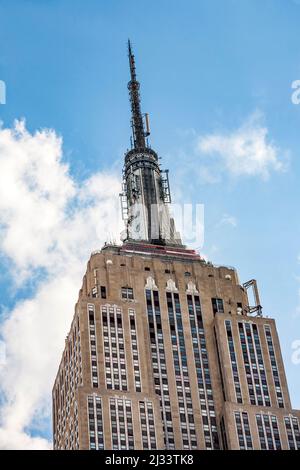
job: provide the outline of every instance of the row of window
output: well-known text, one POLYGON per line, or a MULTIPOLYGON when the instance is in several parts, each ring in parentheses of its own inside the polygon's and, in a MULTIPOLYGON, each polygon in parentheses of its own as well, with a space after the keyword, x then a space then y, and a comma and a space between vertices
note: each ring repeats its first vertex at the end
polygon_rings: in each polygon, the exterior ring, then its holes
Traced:
MULTIPOLYGON (((271 407, 271 403, 261 344, 258 328, 254 323, 249 322, 239 322, 238 327, 240 342, 243 358, 248 388, 250 403, 254 405, 271 407)), ((279 371, 276 359, 270 325, 264 325, 264 329, 266 338, 277 400, 277 403, 280 408, 284 407, 283 395, 279 375, 279 371)), ((230 320, 225 320, 225 327, 227 335, 227 339, 234 383, 237 403, 243 402, 235 348, 231 322, 230 320)))
MULTIPOLYGON (((132 404, 131 400, 124 397, 111 397, 109 401, 110 422, 112 447, 115 450, 132 450, 135 448, 132 410, 132 404)), ((105 447, 104 441, 103 418, 103 410, 102 397, 95 395, 88 395, 87 400, 88 426, 89 440, 89 448, 92 450, 103 450, 105 447)), ((157 449, 155 421, 153 406, 152 402, 148 400, 138 402, 139 415, 143 449, 157 449)))
POLYGON ((79 319, 77 316, 73 322, 61 363, 58 376, 56 380, 53 395, 53 415, 54 437, 54 449, 77 449, 79 445, 78 436, 78 420, 75 412, 71 417, 70 412, 72 403, 76 411, 75 391, 77 386, 82 384, 82 374, 81 353, 80 338, 79 319), (67 416, 69 417, 68 423, 67 416))
POLYGON ((256 420, 259 437, 261 449, 264 450, 281 450, 281 444, 279 432, 277 419, 275 415, 269 415, 261 413, 256 415, 256 420))
MULTIPOLYGON (((92 297, 95 298, 100 297, 101 299, 105 299, 107 298, 106 287, 104 286, 95 285, 92 290, 92 297)), ((224 307, 223 300, 219 298, 212 298, 212 306, 214 314, 219 313, 224 313, 224 307)), ((121 298, 124 299, 129 300, 133 300, 134 298, 133 288, 129 287, 125 286, 127 287, 121 287, 121 298)), ((190 273, 185 273, 186 277, 190 275, 190 273)), ((170 270, 166 270, 166 274, 168 272, 169 274, 170 270)))
POLYGON ((284 408, 284 403, 281 385, 280 383, 279 372, 276 359, 275 353, 272 336, 271 330, 269 325, 264 325, 264 327, 268 348, 269 356, 271 364, 272 371, 275 388, 277 400, 277 403, 280 408, 284 408))
POLYGON ((138 345, 137 336, 136 321, 135 316, 135 312, 133 309, 129 309, 130 332, 131 344, 132 358, 134 375, 135 389, 136 392, 141 392, 142 389, 141 384, 141 375, 139 357, 138 345))
MULTIPOLYGON (((93 298, 97 298, 106 299, 107 297, 106 287, 101 285, 96 285, 92 288, 91 295, 93 298)), ((133 300, 133 289, 129 287, 122 287, 121 290, 121 298, 124 299, 133 300)))
POLYGON ((210 373, 203 320, 199 295, 192 295, 188 294, 187 299, 190 324, 193 345, 194 359, 196 370, 199 396, 202 419, 206 449, 219 449, 219 440, 216 422, 216 418, 212 391, 212 387, 210 373))
POLYGON ((156 436, 155 423, 154 412, 152 403, 148 400, 143 401, 139 401, 139 405, 140 420, 142 439, 143 450, 156 449, 157 447, 156 436))
POLYGON ((115 306, 111 306, 103 305, 101 308, 102 315, 103 337, 103 342, 105 361, 105 377, 107 389, 122 390, 126 391, 128 389, 127 376, 127 369, 125 349, 123 323, 121 309, 115 306))
POLYGON ((97 348, 97 344, 95 326, 95 308, 93 304, 89 304, 88 307, 89 334, 90 348, 91 373, 91 379, 93 387, 97 388, 99 384, 98 371, 97 348))
MULTIPOLYGON (((194 414, 192 402, 186 351, 179 294, 175 291, 168 291, 166 295, 170 332, 171 336, 173 360, 175 375, 183 449, 197 449, 197 440, 194 419, 194 414)), ((188 294, 187 298, 194 353, 194 359, 197 372, 199 395, 205 440, 207 449, 219 449, 219 440, 213 399, 204 328, 203 323, 199 296, 188 294)), ((174 448, 174 439, 168 382, 160 310, 158 290, 146 289, 146 297, 152 357, 152 361, 156 393, 160 394, 161 411, 164 424, 165 442, 167 449, 174 448)))
POLYGON ((102 401, 100 397, 93 395, 88 397, 88 411, 87 409, 88 415, 89 441, 89 445, 91 450, 100 450, 104 449, 103 419, 102 412, 102 401))
POLYGON ((234 412, 236 428, 239 444, 239 446, 241 450, 248 450, 253 449, 251 434, 247 412, 234 412))
POLYGON ((122 397, 122 398, 109 398, 110 408, 110 420, 111 424, 112 446, 113 450, 134 450, 134 435, 133 430, 132 407, 131 400, 122 397))
POLYGON ((289 416, 288 416, 284 418, 286 431, 288 440, 289 448, 291 450, 300 450, 300 436, 299 421, 297 417, 289 416))
MULTIPOLYGON (((101 305, 103 339, 103 343, 105 362, 105 371, 106 387, 110 389, 126 391, 128 389, 127 376, 127 369, 123 327, 122 310, 115 306, 101 305)), ((135 391, 141 392, 141 377, 136 326, 135 313, 133 309, 129 309, 130 334, 131 344, 132 358, 135 386, 135 391)), ((93 305, 89 305, 88 310, 91 359, 92 383, 94 387, 98 387, 98 371, 95 326, 95 314, 93 305)))
POLYGON ((233 336, 232 332, 231 323, 229 320, 226 320, 225 323, 227 338, 228 345, 232 371, 235 390, 237 403, 243 403, 241 388, 239 375, 238 370, 238 366, 237 362, 233 336))
MULTIPOLYGON (((260 444, 260 448, 263 450, 281 450, 282 448, 277 418, 275 415, 261 413, 255 415, 257 428, 260 444)), ((235 411, 234 413, 237 435, 240 449, 253 449, 253 446, 251 432, 249 424, 248 413, 246 412, 235 411)), ((286 416, 284 419, 289 448, 291 450, 300 450, 300 437, 299 422, 298 418, 291 416, 286 416)))
MULTIPOLYGON (((92 296, 93 298, 100 297, 101 299, 105 299, 107 298, 106 287, 97 285, 93 287, 92 292, 92 296)), ((218 298, 212 298, 212 306, 213 312, 214 314, 219 313, 224 313, 224 304, 222 299, 218 298)), ((133 288, 129 287, 121 287, 121 298, 127 300, 133 300, 134 298, 133 288)), ((165 273, 170 273, 170 271, 166 269, 165 273)), ((185 273, 186 276, 190 275, 190 273, 185 273)))
POLYGON ((146 289, 146 303, 148 319, 150 341, 153 373, 154 377, 155 391, 160 397, 160 404, 164 435, 164 441, 166 449, 175 449, 175 445, 172 418, 167 371, 166 366, 166 362, 162 324, 158 291, 154 290, 146 289))
POLYGON ((179 297, 178 293, 174 292, 166 292, 168 313, 172 347, 174 367, 180 418, 180 423, 182 439, 182 444, 184 449, 197 449, 197 443, 192 402, 189 377, 187 362, 187 358, 184 335, 179 297))
POLYGON ((266 406, 270 407, 271 405, 267 380, 259 336, 257 327, 254 323, 239 322, 238 327, 242 351, 250 401, 252 405, 266 406))

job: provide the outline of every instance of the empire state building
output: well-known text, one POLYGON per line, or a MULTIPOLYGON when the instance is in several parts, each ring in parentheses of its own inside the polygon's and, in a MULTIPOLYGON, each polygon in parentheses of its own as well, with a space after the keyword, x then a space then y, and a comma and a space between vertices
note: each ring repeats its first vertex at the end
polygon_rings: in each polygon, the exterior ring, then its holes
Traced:
POLYGON ((167 171, 161 170, 158 155, 148 144, 149 128, 148 116, 141 113, 140 86, 136 76, 135 59, 129 42, 128 47, 130 78, 128 85, 131 108, 131 148, 125 155, 121 201, 125 227, 121 245, 107 244, 100 250, 91 254, 53 388, 53 435, 54 449, 177 449, 300 449, 300 411, 292 409, 275 321, 262 313, 256 280, 241 283, 235 269, 207 262, 195 251, 183 245, 169 211, 171 196, 167 171), (249 305, 249 290, 253 291, 254 304, 249 305))

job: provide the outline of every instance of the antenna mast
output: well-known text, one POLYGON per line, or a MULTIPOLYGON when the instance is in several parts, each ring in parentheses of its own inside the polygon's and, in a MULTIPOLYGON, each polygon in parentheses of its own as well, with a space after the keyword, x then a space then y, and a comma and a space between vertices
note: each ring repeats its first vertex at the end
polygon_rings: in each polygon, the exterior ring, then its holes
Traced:
POLYGON ((132 120, 133 144, 135 149, 142 149, 146 147, 143 117, 141 112, 140 93, 139 94, 140 85, 136 78, 135 59, 132 50, 130 40, 128 40, 128 51, 130 70, 131 79, 128 84, 129 93, 131 106, 132 120))

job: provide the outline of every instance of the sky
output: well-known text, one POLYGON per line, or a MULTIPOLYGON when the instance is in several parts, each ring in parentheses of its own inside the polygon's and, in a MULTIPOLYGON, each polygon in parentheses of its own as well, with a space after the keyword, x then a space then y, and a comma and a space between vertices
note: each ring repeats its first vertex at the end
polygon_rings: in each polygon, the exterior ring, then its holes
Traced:
POLYGON ((300 408, 300 239, 299 196, 300 101, 296 81, 300 79, 300 49, 299 38, 300 0, 155 0, 151 2, 143 0, 0 0, 0 82, 6 86, 5 100, 0 88, 0 449, 51 449, 51 389, 73 313, 89 254, 109 240, 118 240, 120 221, 115 219, 124 153, 129 146, 130 114, 127 85, 129 75, 126 45, 129 37, 132 41, 141 88, 143 111, 150 113, 151 145, 159 154, 163 168, 170 169, 170 182, 174 203, 204 204, 204 243, 194 247, 215 264, 236 266, 241 283, 257 278, 264 314, 276 319, 293 407, 300 408))

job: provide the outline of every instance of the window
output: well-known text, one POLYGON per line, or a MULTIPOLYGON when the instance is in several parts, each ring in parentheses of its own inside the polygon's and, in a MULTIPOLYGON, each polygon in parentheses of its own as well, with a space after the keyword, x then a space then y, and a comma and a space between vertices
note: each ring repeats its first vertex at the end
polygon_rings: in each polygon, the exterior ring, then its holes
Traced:
MULTIPOLYGON (((200 299, 198 295, 193 295, 187 294, 187 300, 193 345, 194 358, 196 369, 197 378, 200 402, 201 404, 203 427, 205 432, 207 432, 205 442, 207 449, 219 449, 219 443, 218 434, 213 420, 211 416, 215 415, 214 404, 212 395, 210 373, 206 345, 206 341, 200 299)), ((190 393, 186 392, 187 404, 187 408, 189 408, 188 400, 191 396, 190 393)), ((191 417, 190 416, 188 418, 190 423, 191 417)))
POLYGON ((135 317, 135 313, 133 309, 129 309, 130 330, 131 344, 132 354, 132 358, 134 369, 135 389, 137 392, 141 392, 141 378, 139 360, 138 346, 137 337, 137 333, 135 317))
POLYGON ((155 387, 156 394, 160 396, 160 404, 161 412, 164 428, 164 434, 165 444, 167 449, 175 449, 173 428, 171 411, 170 408, 170 400, 166 365, 164 346, 164 341, 162 331, 162 327, 160 309, 160 305, 158 291, 147 289, 145 293, 146 295, 146 304, 148 317, 149 333, 151 346, 152 362, 152 367, 154 375, 155 387))
POLYGON ((237 434, 240 450, 249 450, 253 449, 251 434, 247 412, 241 412, 238 411, 234 412, 236 427, 237 434))
POLYGON ((224 313, 224 309, 223 300, 218 298, 212 298, 212 304, 213 312, 214 314, 219 313, 224 313))
POLYGON ((88 396, 88 402, 87 400, 88 410, 88 417, 89 433, 89 437, 90 449, 100 450, 104 449, 103 421, 102 418, 102 398, 96 395, 91 395, 93 396, 88 396))
POLYGON ((260 445, 262 450, 281 450, 281 444, 277 419, 275 415, 265 414, 261 413, 256 415, 256 419, 258 432, 260 441, 260 445))
POLYGON ((173 360, 176 379, 178 402, 180 415, 182 442, 184 448, 197 449, 197 443, 194 438, 192 439, 191 432, 194 428, 193 411, 191 399, 187 395, 190 391, 190 385, 187 364, 187 359, 184 334, 179 294, 175 293, 167 292, 166 297, 168 310, 169 324, 173 348, 173 360))
POLYGON ((272 368, 273 377, 275 388, 277 400, 277 403, 280 408, 284 408, 284 403, 281 386, 279 376, 279 372, 277 364, 272 336, 271 329, 269 325, 264 325, 265 335, 268 347, 269 356, 272 368))
POLYGON ((143 449, 156 449, 156 436, 155 429, 154 414, 153 407, 151 402, 147 400, 144 401, 140 401, 139 404, 140 417, 140 421, 142 432, 143 445, 143 449))
POLYGON ((271 405, 267 382, 267 378, 264 365, 259 333, 257 325, 246 322, 239 322, 238 325, 240 339, 246 375, 247 376, 248 388, 250 403, 254 405, 265 406, 271 407, 271 405))
MULTIPOLYGON (((95 336, 96 331, 95 330, 95 308, 93 304, 89 304, 88 307, 89 328, 90 356, 91 363, 96 362, 97 365, 97 353, 97 352, 95 336)), ((95 368, 91 367, 92 372, 91 377, 92 386, 95 388, 99 387, 98 386, 98 377, 97 366, 95 368)))
POLYGON ((97 297, 97 286, 95 286, 92 290, 92 297, 95 298, 97 297))
POLYGON ((146 271, 150 271, 150 268, 149 267, 145 267, 144 270, 146 271))
POLYGON ((300 431, 299 422, 298 418, 291 415, 284 417, 286 432, 288 440, 289 448, 291 450, 300 450, 300 431))
POLYGON ((228 319, 227 321, 226 319, 225 324, 227 335, 228 347, 231 363, 232 373, 235 387, 236 397, 237 403, 241 403, 243 402, 240 383, 239 375, 237 365, 237 361, 236 356, 233 336, 232 332, 231 323, 228 319))
POLYGON ((124 344, 124 333, 122 319, 122 313, 121 309, 115 306, 104 305, 101 307, 102 313, 103 335, 103 342, 105 357, 105 363, 106 385, 108 389, 127 390, 126 368, 124 344))
POLYGON ((134 298, 133 295, 133 289, 129 287, 122 287, 121 290, 121 295, 122 299, 128 299, 132 300, 134 298))
POLYGON ((111 421, 112 441, 114 450, 133 450, 134 448, 133 426, 132 419, 132 410, 131 401, 124 398, 113 397, 115 398, 110 398, 110 411, 111 421))
POLYGON ((106 299, 106 287, 104 286, 100 286, 100 291, 101 297, 102 299, 106 299))

